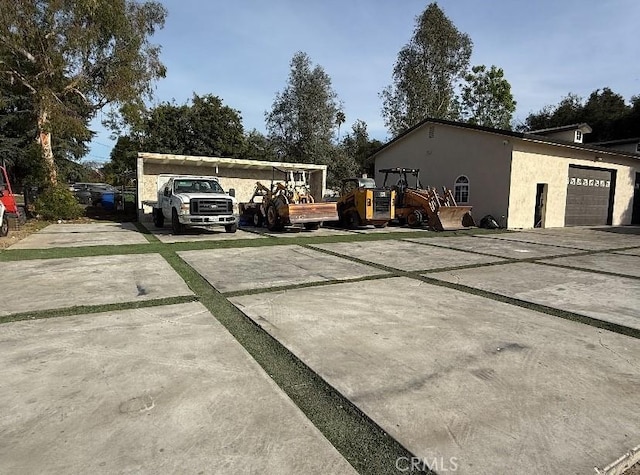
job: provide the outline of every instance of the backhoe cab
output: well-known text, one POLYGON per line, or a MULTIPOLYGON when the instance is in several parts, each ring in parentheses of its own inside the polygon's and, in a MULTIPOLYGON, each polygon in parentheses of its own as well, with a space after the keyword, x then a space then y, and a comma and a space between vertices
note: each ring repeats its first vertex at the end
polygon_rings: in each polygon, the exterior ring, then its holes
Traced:
POLYGON ((395 216, 395 191, 388 189, 376 187, 375 179, 370 178, 352 178, 343 180, 340 197, 337 203, 339 218, 344 227, 355 228, 359 226, 372 224, 376 227, 385 227, 395 216))
POLYGON ((390 186, 396 193, 395 207, 396 211, 396 217, 401 224, 407 224, 412 227, 428 226, 431 230, 440 231, 462 229, 475 226, 471 213, 472 206, 458 206, 450 189, 443 187, 441 195, 435 188, 422 186, 419 176, 420 169, 396 168, 378 170, 385 175, 383 187, 390 186))

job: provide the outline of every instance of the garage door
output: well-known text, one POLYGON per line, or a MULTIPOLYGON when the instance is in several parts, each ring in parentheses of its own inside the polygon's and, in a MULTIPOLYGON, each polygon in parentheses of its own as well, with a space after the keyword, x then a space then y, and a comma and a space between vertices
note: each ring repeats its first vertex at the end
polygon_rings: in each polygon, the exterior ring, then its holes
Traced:
POLYGON ((613 194, 615 175, 616 171, 583 167, 569 166, 567 198, 565 216, 565 226, 605 225, 611 223, 610 206, 613 194))

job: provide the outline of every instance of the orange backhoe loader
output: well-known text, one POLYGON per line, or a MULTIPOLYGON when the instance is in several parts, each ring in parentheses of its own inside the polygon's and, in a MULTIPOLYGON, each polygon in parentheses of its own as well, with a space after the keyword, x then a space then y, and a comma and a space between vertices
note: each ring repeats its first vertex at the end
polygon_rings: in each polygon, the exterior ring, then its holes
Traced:
POLYGON ((412 227, 427 226, 433 230, 440 231, 461 229, 476 226, 471 214, 472 206, 458 206, 450 189, 443 187, 442 193, 431 187, 423 187, 419 178, 419 169, 395 168, 378 170, 385 175, 383 187, 387 187, 390 175, 398 175, 395 184, 389 185, 396 193, 396 217, 401 224, 405 223, 412 227), (409 183, 409 174, 413 179, 409 183))

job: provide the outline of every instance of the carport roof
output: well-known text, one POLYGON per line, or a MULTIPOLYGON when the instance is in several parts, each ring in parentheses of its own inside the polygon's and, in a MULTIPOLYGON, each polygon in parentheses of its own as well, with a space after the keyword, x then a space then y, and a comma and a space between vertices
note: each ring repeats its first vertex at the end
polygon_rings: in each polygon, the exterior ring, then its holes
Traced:
POLYGON ((284 170, 326 170, 326 165, 299 163, 275 162, 255 160, 239 159, 218 157, 178 155, 159 153, 139 152, 137 157, 145 163, 188 165, 200 166, 204 165, 217 166, 223 168, 248 169, 270 170, 274 167, 284 170))

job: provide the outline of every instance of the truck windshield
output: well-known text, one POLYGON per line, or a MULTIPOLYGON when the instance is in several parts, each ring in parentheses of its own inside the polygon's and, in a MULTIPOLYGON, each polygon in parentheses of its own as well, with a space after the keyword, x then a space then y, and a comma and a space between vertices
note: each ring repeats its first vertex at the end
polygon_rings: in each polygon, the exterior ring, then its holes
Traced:
POLYGON ((178 180, 174 181, 174 191, 177 193, 224 193, 222 188, 216 180, 203 180, 192 179, 186 180, 178 180))

